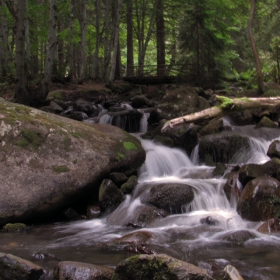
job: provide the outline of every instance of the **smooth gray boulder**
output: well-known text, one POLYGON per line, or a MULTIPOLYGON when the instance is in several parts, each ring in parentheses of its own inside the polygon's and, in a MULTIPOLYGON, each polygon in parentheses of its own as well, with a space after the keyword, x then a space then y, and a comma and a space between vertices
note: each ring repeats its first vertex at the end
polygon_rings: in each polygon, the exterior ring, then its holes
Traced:
POLYGON ((37 219, 41 221, 54 215, 75 203, 83 201, 97 194, 101 181, 113 172, 133 172, 141 166, 145 159, 145 152, 139 140, 121 129, 110 125, 92 124, 76 121, 25 106, 7 102, 2 100, 0 106, 0 225, 8 223, 25 221, 37 219))

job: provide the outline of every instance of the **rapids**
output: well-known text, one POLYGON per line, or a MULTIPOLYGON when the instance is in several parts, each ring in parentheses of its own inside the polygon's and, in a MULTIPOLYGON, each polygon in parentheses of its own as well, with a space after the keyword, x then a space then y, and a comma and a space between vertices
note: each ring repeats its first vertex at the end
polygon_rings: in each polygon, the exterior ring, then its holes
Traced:
MULTIPOLYGON (((149 140, 140 140, 147 153, 146 161, 139 171, 139 182, 132 195, 127 195, 125 200, 115 211, 104 218, 66 223, 61 223, 31 227, 31 230, 24 233, 1 233, 0 251, 14 254, 37 263, 46 269, 51 280, 51 270, 59 260, 71 260, 106 265, 113 267, 132 254, 124 252, 123 247, 110 247, 101 245, 116 238, 135 231, 147 231, 152 233, 152 238, 146 246, 157 253, 164 253, 205 268, 212 272, 216 278, 220 277, 219 272, 228 264, 235 266, 245 279, 279 279, 280 271, 280 236, 261 234, 255 230, 261 223, 245 221, 236 213, 236 201, 228 202, 222 188, 226 180, 221 177, 216 179, 211 176, 213 168, 208 166, 198 164, 198 147, 195 148, 190 159, 182 150, 159 145, 149 140), (166 217, 148 224, 145 228, 137 229, 125 226, 138 214, 138 209, 141 209, 143 197, 149 195, 149 187, 162 182, 173 182, 186 183, 194 188, 195 198, 188 209, 184 209, 182 214, 175 213, 166 217), (238 231, 243 231, 253 237, 245 242, 234 241, 230 239, 231 234, 238 231), (201 222, 209 217, 216 222, 212 226, 201 222), (31 256, 39 252, 46 255, 45 259, 37 259, 31 256)), ((265 155, 271 141, 279 138, 279 130, 263 130, 258 133, 249 125, 248 127, 236 127, 232 129, 251 137, 251 150, 245 155, 239 155, 234 159, 235 163, 265 163, 269 158, 265 155)))

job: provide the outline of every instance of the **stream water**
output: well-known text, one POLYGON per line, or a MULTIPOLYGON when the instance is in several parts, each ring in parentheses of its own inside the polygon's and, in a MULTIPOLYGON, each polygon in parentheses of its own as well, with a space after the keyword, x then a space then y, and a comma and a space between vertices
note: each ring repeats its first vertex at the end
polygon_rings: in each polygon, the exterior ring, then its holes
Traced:
MULTIPOLYGON (((146 163, 139 169, 139 183, 132 195, 127 195, 125 201, 112 213, 105 218, 73 222, 31 226, 29 231, 22 233, 7 233, 1 232, 0 251, 10 253, 37 263, 46 269, 51 280, 51 270, 59 260, 65 260, 78 261, 106 265, 113 267, 132 254, 123 251, 123 247, 113 247, 101 246, 105 243, 131 232, 140 231, 150 232, 153 236, 148 242, 147 247, 157 253, 164 253, 207 269, 218 279, 220 271, 228 264, 235 266, 245 279, 280 279, 280 235, 265 235, 255 231, 261 223, 245 221, 236 213, 236 201, 229 203, 222 189, 225 179, 212 177, 212 167, 197 164, 199 160, 195 149, 191 158, 179 149, 170 148, 156 144, 148 140, 140 140, 147 153, 146 163), (195 200, 190 204, 191 212, 186 209, 184 213, 170 215, 165 218, 152 222, 142 229, 130 228, 126 226, 138 213, 142 206, 143 197, 147 196, 151 186, 163 182, 174 182, 185 183, 192 186, 195 192, 195 200), (245 242, 239 242, 230 238, 234 232, 243 231, 249 233, 252 238, 245 242), (205 224, 200 221, 209 217, 217 222, 213 225, 205 224)), ((265 155, 271 141, 279 136, 279 130, 257 130, 249 127, 234 127, 233 129, 241 133, 245 133, 251 138, 251 150, 246 155, 242 154, 235 158, 235 163, 245 163, 250 162, 263 163, 270 159, 265 155)))

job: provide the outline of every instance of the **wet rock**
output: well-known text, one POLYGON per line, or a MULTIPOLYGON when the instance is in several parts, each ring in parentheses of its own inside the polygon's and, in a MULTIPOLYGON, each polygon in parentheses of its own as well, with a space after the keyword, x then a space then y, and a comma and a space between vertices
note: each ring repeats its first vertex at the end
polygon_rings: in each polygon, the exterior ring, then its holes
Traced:
POLYGON ((103 266, 77 262, 69 261, 65 261, 58 263, 58 265, 54 268, 53 277, 54 280, 63 280, 67 279, 76 280, 111 280, 114 273, 114 270, 110 268, 103 266))
POLYGON ((203 136, 215 133, 217 133, 221 132, 225 130, 231 130, 229 126, 226 124, 225 120, 221 118, 222 119, 215 119, 211 121, 200 130, 199 133, 200 136, 203 136))
POLYGON ((244 153, 250 148, 249 142, 249 138, 245 136, 234 133, 228 132, 221 132, 223 133, 218 133, 210 135, 203 136, 200 142, 199 149, 199 156, 202 162, 206 162, 207 158, 211 158, 214 163, 229 163, 234 162, 234 158, 238 156, 239 154, 244 153))
POLYGON ((260 121, 256 126, 256 128, 268 127, 269 128, 277 128, 279 127, 278 124, 277 124, 269 119, 268 117, 263 117, 260 121))
POLYGON ((242 218, 254 221, 259 221, 266 220, 272 218, 276 218, 280 217, 280 182, 274 178, 268 177, 261 177, 253 180, 247 183, 241 194, 240 198, 238 202, 237 209, 242 218))
POLYGON ((200 223, 202 224, 206 224, 212 226, 218 225, 219 223, 219 221, 215 219, 210 216, 203 218, 200 219, 200 223))
POLYGON ((280 219, 277 219, 273 218, 268 220, 258 227, 257 231, 261 232, 262 233, 267 234, 280 233, 280 219))
POLYGON ((81 121, 85 120, 89 118, 87 114, 86 113, 81 111, 77 111, 73 110, 73 111, 68 112, 65 116, 69 118, 74 120, 81 121))
POLYGON ((151 239, 155 236, 154 235, 152 232, 142 230, 140 231, 136 231, 123 236, 123 237, 118 238, 110 242, 108 245, 130 245, 130 244, 134 245, 138 245, 149 244, 151 239))
POLYGON ((194 198, 194 192, 191 186, 183 184, 173 183, 164 183, 153 186, 150 190, 150 195, 142 202, 151 204, 159 208, 172 213, 182 213, 192 201, 194 198))
POLYGON ((239 171, 239 180, 243 186, 244 187, 250 181, 258 177, 266 176, 265 175, 265 173, 263 169, 262 165, 258 164, 246 164, 242 166, 239 171))
POLYGON ((88 219, 92 219, 99 218, 101 215, 101 210, 99 205, 88 205, 87 208, 87 217, 88 219))
POLYGON ((141 245, 136 246, 134 245, 129 245, 124 247, 124 251, 131 253, 138 254, 144 254, 151 255, 155 254, 154 251, 153 251, 145 246, 141 245))
POLYGON ((236 268, 231 265, 227 265, 224 270, 224 275, 223 280, 243 280, 243 278, 240 274, 236 268))
POLYGON ((80 215, 72 208, 67 208, 64 212, 63 210, 62 217, 65 219, 69 221, 73 221, 78 220, 82 218, 81 215, 80 215))
POLYGON ((59 113, 63 112, 63 108, 54 101, 50 101, 50 102, 49 106, 53 108, 54 112, 59 114, 59 113))
POLYGON ((44 273, 43 269, 39 266, 21 258, 9 254, 1 253, 0 254, 0 279, 5 280, 39 280, 44 273))
POLYGON ((115 272, 114 279, 125 280, 133 279, 136 280, 157 280, 168 279, 177 280, 181 279, 196 280, 212 280, 213 278, 203 269, 182 261, 163 254, 157 255, 137 255, 129 258, 117 265, 115 272))
POLYGON ((132 193, 138 182, 138 178, 134 175, 130 176, 128 180, 123 184, 121 186, 121 190, 124 194, 128 194, 132 193))
POLYGON ((241 231, 228 232, 223 235, 222 240, 226 241, 231 243, 240 245, 251 239, 257 238, 256 237, 256 235, 255 235, 249 231, 245 230, 239 230, 241 231))
POLYGON ((124 196, 123 194, 114 183, 114 182, 108 179, 104 179, 106 180, 103 180, 101 185, 99 189, 99 202, 103 210, 112 211, 124 200, 124 196))
POLYGON ((241 192, 241 186, 239 180, 239 174, 236 172, 231 172, 228 176, 227 175, 228 179, 224 186, 223 185, 223 189, 229 202, 233 205, 237 202, 240 196, 241 192))
POLYGON ((132 107, 135 108, 142 108, 149 107, 149 101, 144 95, 141 95, 133 97, 132 102, 132 107))
POLYGON ((275 157, 280 158, 280 140, 276 140, 271 143, 267 152, 267 155, 272 158, 275 157))
POLYGON ((93 108, 91 103, 87 101, 82 99, 79 99, 75 101, 74 106, 75 110, 84 112, 85 113, 88 115, 91 115, 93 111, 93 108))
POLYGON ((90 200, 96 199, 101 180, 113 172, 135 172, 143 163, 145 159, 145 152, 137 138, 114 126, 79 122, 57 115, 50 114, 33 108, 5 101, 0 101, 1 113, 0 136, 1 145, 0 162, 0 179, 6 183, 0 185, 0 226, 7 223, 24 222, 28 220, 32 222, 38 221, 42 222, 58 215, 64 209, 70 207, 75 203, 87 205, 90 200))
POLYGON ((216 166, 213 171, 213 176, 218 177, 224 176, 223 175, 225 172, 227 168, 225 164, 223 164, 217 163, 216 166))
POLYGON ((117 186, 120 186, 125 183, 128 179, 128 177, 123 173, 118 172, 114 172, 110 174, 109 177, 117 186))

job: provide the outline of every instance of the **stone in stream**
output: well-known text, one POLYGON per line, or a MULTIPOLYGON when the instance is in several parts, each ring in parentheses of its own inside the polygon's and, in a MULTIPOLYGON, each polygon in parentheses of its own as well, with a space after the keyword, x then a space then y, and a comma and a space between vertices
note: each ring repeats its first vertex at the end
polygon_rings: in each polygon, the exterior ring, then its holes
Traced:
POLYGON ((266 234, 280 233, 280 219, 277 219, 273 218, 266 221, 259 226, 257 230, 259 232, 266 234))
POLYGON ((227 265, 224 270, 224 276, 223 280, 243 280, 243 278, 240 274, 236 268, 231 265, 227 265))
POLYGON ((133 256, 125 260, 118 264, 116 268, 114 277, 111 279, 118 280, 161 280, 165 279, 172 280, 213 280, 206 270, 198 267, 186 262, 176 259, 164 254, 152 255, 144 255, 142 254, 140 255, 133 256))
POLYGON ((42 279, 41 276, 45 274, 44 273, 43 269, 39 266, 33 263, 18 257, 14 256, 10 254, 0 253, 0 279, 3 280, 37 280, 42 279))
POLYGON ((114 272, 114 270, 110 268, 103 266, 85 263, 70 261, 63 261, 58 263, 56 267, 54 268, 53 277, 54 280, 63 280, 67 279, 76 280, 111 280, 114 272))

